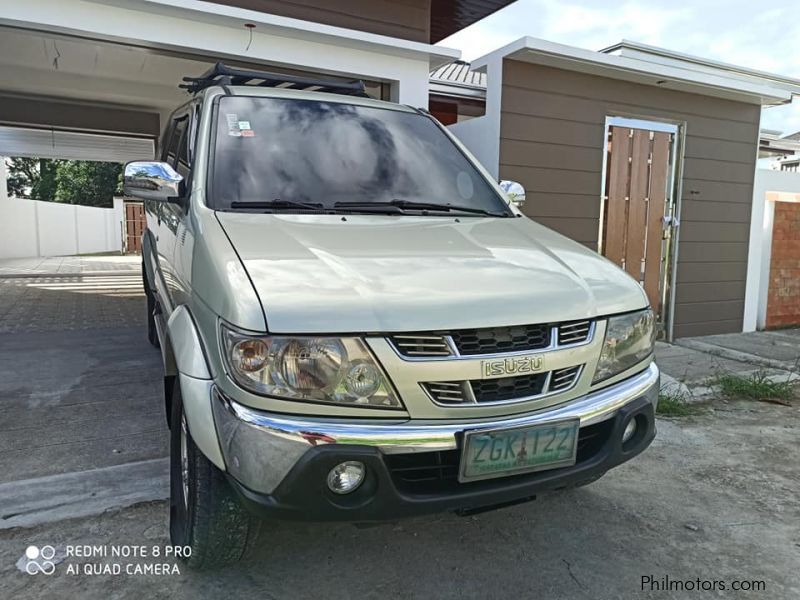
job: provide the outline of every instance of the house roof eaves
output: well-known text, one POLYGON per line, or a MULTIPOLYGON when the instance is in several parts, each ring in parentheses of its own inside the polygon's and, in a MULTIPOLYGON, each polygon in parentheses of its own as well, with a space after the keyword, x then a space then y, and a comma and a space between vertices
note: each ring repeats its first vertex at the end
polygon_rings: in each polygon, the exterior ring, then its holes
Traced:
POLYGON ((434 95, 447 96, 452 97, 478 99, 483 100, 486 96, 486 88, 481 86, 474 86, 459 84, 448 82, 443 82, 432 79, 429 82, 429 94, 434 95))
POLYGON ((609 77, 711 96, 721 97, 755 104, 768 105, 791 103, 792 92, 781 87, 770 85, 766 79, 762 82, 752 82, 725 76, 721 70, 719 74, 708 73, 583 49, 530 37, 523 37, 472 62, 473 70, 484 71, 489 63, 505 58, 609 77))
POLYGON ((776 85, 796 94, 800 94, 800 79, 756 69, 741 66, 725 62, 692 55, 624 39, 621 42, 600 50, 599 52, 608 54, 619 51, 619 55, 630 58, 638 55, 652 57, 659 57, 674 61, 678 61, 687 65, 702 69, 723 71, 737 77, 745 77, 751 79, 758 79, 772 82, 776 85), (626 50, 633 51, 629 54, 625 54, 626 50))

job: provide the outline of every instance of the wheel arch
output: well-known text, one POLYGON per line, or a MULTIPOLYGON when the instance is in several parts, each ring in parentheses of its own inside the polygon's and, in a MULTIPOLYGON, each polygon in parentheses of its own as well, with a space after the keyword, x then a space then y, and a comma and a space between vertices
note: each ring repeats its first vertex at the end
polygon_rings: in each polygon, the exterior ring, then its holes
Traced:
POLYGON ((218 439, 212 409, 214 382, 212 372, 204 352, 204 347, 195 322, 188 307, 181 305, 174 310, 167 322, 162 340, 164 363, 164 394, 168 425, 172 427, 171 419, 174 390, 179 386, 184 410, 187 420, 189 430, 195 443, 205 456, 220 469, 225 470, 225 465, 218 439))

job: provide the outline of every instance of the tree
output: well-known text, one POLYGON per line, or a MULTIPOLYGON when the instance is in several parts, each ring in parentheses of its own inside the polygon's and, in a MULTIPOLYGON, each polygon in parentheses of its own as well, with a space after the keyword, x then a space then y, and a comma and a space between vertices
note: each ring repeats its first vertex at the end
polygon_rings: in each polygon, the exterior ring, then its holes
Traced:
POLYGON ((118 163, 68 160, 60 162, 57 169, 56 180, 56 201, 66 203, 105 207, 111 207, 113 203, 113 196, 121 193, 122 173, 122 165, 118 163))
POLYGON ((118 163, 86 161, 14 157, 7 160, 8 169, 7 184, 9 196, 92 206, 109 207, 113 206, 113 196, 121 193, 122 165, 118 163))
POLYGON ((56 180, 59 163, 64 161, 31 157, 12 157, 7 162, 8 169, 7 184, 9 196, 24 197, 39 200, 54 200, 56 196, 56 180))

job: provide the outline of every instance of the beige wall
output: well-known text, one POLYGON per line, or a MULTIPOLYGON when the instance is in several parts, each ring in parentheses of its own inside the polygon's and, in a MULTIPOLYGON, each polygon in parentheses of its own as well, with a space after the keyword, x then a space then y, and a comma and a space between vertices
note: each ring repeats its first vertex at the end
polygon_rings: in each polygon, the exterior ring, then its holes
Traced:
POLYGON ((500 158, 500 178, 521 181, 528 191, 525 211, 538 221, 596 250, 599 222, 605 116, 623 116, 685 121, 686 133, 681 226, 674 327, 674 337, 742 331, 752 191, 761 107, 508 60, 503 67, 500 158))
POLYGON ((430 8, 431 0, 338 0, 334 2, 330 0, 212 0, 216 3, 335 26, 342 27, 409 40, 428 43, 430 35, 430 8))

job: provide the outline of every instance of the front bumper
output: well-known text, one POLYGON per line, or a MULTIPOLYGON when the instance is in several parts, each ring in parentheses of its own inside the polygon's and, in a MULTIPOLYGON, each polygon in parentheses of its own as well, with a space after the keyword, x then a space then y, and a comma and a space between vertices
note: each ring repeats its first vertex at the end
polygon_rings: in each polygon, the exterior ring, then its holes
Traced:
POLYGON ((655 434, 654 414, 659 388, 659 371, 653 363, 646 370, 626 380, 563 405, 519 417, 455 423, 405 421, 377 422, 298 419, 252 410, 216 393, 213 405, 220 443, 231 482, 247 505, 277 518, 320 520, 380 520, 455 509, 470 510, 522 500, 549 489, 555 489, 588 480, 635 456, 649 445, 655 434), (460 443, 464 430, 521 426, 579 417, 584 448, 579 447, 577 464, 569 467, 484 481, 457 483, 446 477, 454 461, 457 467, 460 443), (359 460, 367 466, 367 478, 355 492, 340 497, 330 492, 325 483, 328 470, 344 460, 359 460), (442 474, 428 485, 418 486, 402 477, 412 464, 424 470, 428 461, 430 472, 442 474), (640 419, 635 437, 622 445, 622 431, 631 418, 640 419))

